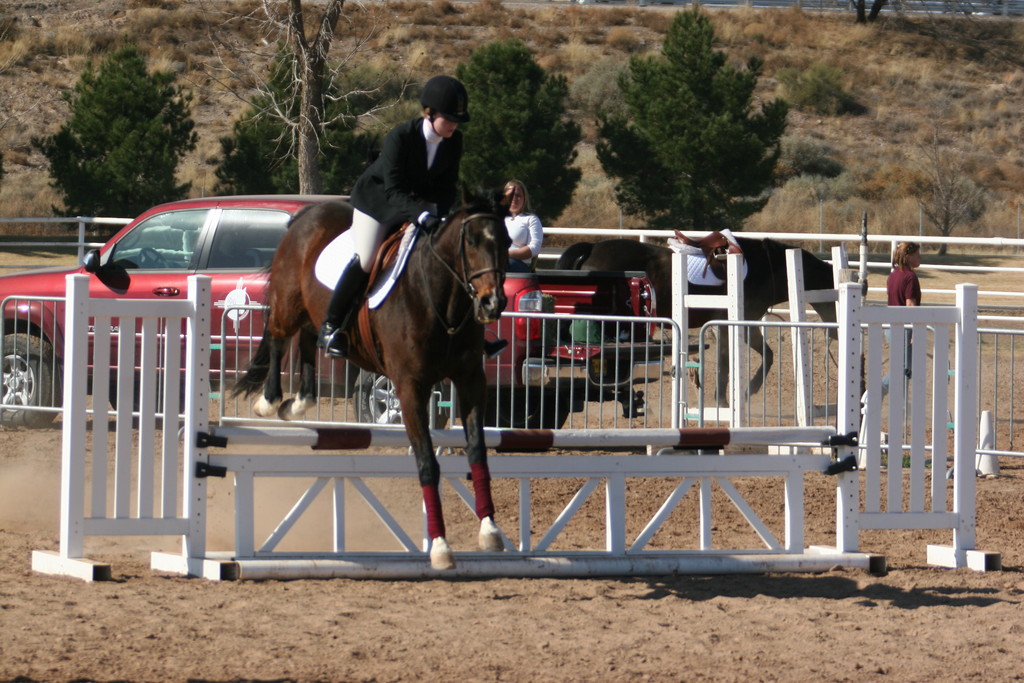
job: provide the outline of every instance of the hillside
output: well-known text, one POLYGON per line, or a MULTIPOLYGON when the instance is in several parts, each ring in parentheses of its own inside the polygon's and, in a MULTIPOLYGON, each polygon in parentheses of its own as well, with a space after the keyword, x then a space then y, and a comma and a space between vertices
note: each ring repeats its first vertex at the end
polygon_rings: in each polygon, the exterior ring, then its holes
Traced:
MULTIPOLYGON (((1024 24, 1014 20, 908 17, 887 13, 875 24, 857 26, 852 16, 784 10, 767 11, 733 10, 713 13, 719 45, 738 66, 754 55, 765 61, 761 96, 780 96, 779 72, 822 64, 840 71, 843 88, 856 104, 851 113, 827 115, 794 108, 790 115, 788 141, 826 151, 845 171, 846 190, 829 193, 820 207, 810 186, 796 182, 777 190, 765 211, 747 226, 759 230, 850 231, 867 210, 876 229, 886 232, 916 230, 919 218, 916 202, 905 193, 921 155, 933 148, 958 159, 967 175, 988 190, 986 213, 971 226, 972 233, 1015 236, 1018 203, 1024 192, 1024 24)), ((216 82, 217 61, 207 28, 224 20, 221 14, 203 12, 204 6, 241 13, 247 3, 144 0, 12 0, 0 12, 0 139, 5 175, 0 182, 0 216, 46 215, 58 200, 48 186, 45 159, 32 149, 31 137, 53 133, 69 115, 61 94, 74 85, 85 66, 127 35, 148 54, 151 68, 174 71, 195 94, 193 113, 201 143, 179 170, 197 195, 212 191, 219 141, 246 105, 216 82)), ((593 113, 585 104, 598 70, 637 54, 656 52, 674 9, 665 7, 583 6, 555 3, 505 6, 498 0, 451 4, 410 1, 371 5, 347 4, 337 55, 352 47, 355 36, 372 26, 376 32, 353 62, 418 78, 449 70, 481 43, 517 36, 529 45, 542 67, 567 76, 574 93, 572 114, 589 135, 580 146, 578 163, 585 173, 573 204, 556 224, 617 228, 620 217, 593 151, 593 113)), ((253 29, 253 44, 265 37, 253 29)))

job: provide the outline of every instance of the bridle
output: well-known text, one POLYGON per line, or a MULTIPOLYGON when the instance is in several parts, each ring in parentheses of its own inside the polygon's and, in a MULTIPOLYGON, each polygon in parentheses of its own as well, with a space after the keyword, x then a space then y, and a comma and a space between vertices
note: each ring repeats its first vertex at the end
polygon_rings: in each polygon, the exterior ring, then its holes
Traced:
MULTIPOLYGON (((470 272, 466 251, 467 227, 473 222, 481 220, 490 220, 500 224, 502 217, 494 213, 481 211, 469 215, 463 218, 460 225, 459 252, 462 274, 460 275, 437 250, 435 242, 449 224, 448 219, 427 238, 427 245, 431 255, 440 262, 471 300, 477 299, 477 290, 473 283, 475 279, 494 272, 501 275, 500 254, 494 254, 494 265, 489 267, 470 272)), ((449 335, 454 335, 466 325, 473 311, 472 307, 468 308, 459 325, 453 326, 436 304, 428 282, 426 269, 421 265, 420 269, 426 295, 435 314, 445 326, 449 335)), ((498 287, 503 286, 503 276, 499 278, 498 287)))

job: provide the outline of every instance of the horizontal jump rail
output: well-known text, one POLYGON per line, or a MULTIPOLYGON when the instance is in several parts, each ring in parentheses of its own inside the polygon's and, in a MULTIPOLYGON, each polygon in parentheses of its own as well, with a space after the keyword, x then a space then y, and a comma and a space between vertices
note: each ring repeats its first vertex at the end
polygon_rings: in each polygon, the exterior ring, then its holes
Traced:
MULTIPOLYGON (((486 428, 484 432, 486 447, 501 451, 543 451, 562 448, 621 448, 651 446, 663 449, 695 449, 720 448, 729 445, 803 444, 820 445, 828 443, 837 436, 833 427, 761 427, 601 430, 514 430, 486 428)), ((225 447, 229 445, 280 445, 306 447, 316 450, 360 450, 376 447, 408 447, 408 438, 403 428, 372 427, 294 428, 224 426, 212 428, 210 435, 200 434, 201 447, 225 447)), ((430 430, 434 445, 442 447, 463 447, 467 441, 462 429, 430 430)))
MULTIPOLYGON (((749 454, 745 455, 672 457, 569 455, 555 457, 505 456, 490 459, 489 466, 492 476, 525 478, 626 476, 631 477, 740 476, 760 476, 791 472, 820 471, 828 465, 830 456, 823 454, 749 454)), ((210 463, 232 472, 245 472, 266 476, 386 477, 413 478, 419 476, 410 459, 398 454, 368 455, 324 454, 320 455, 280 454, 211 454, 210 463)), ((464 456, 442 456, 438 458, 442 476, 463 479, 467 466, 464 456)))

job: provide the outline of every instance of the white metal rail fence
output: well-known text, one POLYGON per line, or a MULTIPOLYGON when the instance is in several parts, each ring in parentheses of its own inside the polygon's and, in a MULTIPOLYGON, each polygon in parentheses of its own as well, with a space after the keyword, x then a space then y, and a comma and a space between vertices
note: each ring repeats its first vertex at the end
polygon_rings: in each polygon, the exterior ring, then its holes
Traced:
MULTIPOLYGON (((86 250, 103 246, 103 243, 87 242, 87 225, 108 225, 120 227, 129 223, 132 219, 103 217, 77 217, 73 218, 53 217, 27 218, 10 218, 0 217, 0 225, 6 224, 29 225, 59 225, 76 224, 76 239, 72 241, 59 240, 49 241, 5 241, 1 242, 3 248, 28 247, 66 248, 76 250, 77 262, 81 263, 86 250)), ((1 266, 7 269, 23 269, 28 266, 22 264, 1 266)))
MULTIPOLYGON (((629 428, 678 427, 681 418, 679 382, 673 382, 674 368, 672 361, 681 349, 681 334, 672 319, 542 313, 505 313, 495 331, 500 338, 513 339, 516 328, 529 324, 543 328, 543 344, 527 347, 520 355, 510 350, 485 364, 490 388, 487 426, 506 427, 629 428)), ((313 428, 340 422, 386 424, 400 424, 402 417, 397 398, 388 379, 318 354, 317 365, 319 401, 300 423, 313 428)), ((235 395, 231 390, 258 346, 262 330, 251 329, 255 316, 239 316, 232 307, 223 311, 222 337, 213 341, 213 351, 236 348, 237 354, 222 353, 214 374, 224 380, 214 384, 214 418, 219 424, 280 423, 277 419, 257 417, 252 411, 253 397, 235 395), (237 329, 227 323, 230 317, 241 323, 237 329)), ((452 423, 458 414, 457 399, 448 383, 436 387, 430 416, 438 428, 452 423)), ((287 397, 298 389, 298 345, 293 342, 282 364, 282 386, 287 397)))
MULTIPOLYGON (((499 396, 532 413, 565 415, 565 427, 586 428, 607 422, 618 428, 672 426, 675 412, 672 394, 671 333, 667 320, 623 322, 580 318, 571 325, 556 325, 549 329, 557 344, 570 346, 575 337, 597 330, 606 336, 613 325, 625 326, 627 339, 635 336, 628 326, 649 325, 651 342, 643 345, 604 345, 590 363, 564 357, 559 367, 549 370, 556 385, 566 375, 601 366, 613 380, 625 364, 638 369, 630 388, 577 381, 562 392, 499 396)), ((2 422, 37 426, 51 423, 59 412, 62 339, 41 333, 59 313, 62 300, 11 296, 0 305, 16 313, 0 323, 4 367, 0 413, 2 422)), ((982 452, 1000 456, 1024 456, 1016 385, 1022 378, 1024 360, 1019 360, 1024 330, 1020 292, 979 290, 978 412, 989 411, 993 419, 992 441, 982 452)), ((314 422, 395 422, 399 418, 396 403, 386 381, 341 364, 322 369, 321 403, 309 419, 314 422)), ((783 309, 771 313, 764 323, 726 323, 724 327, 760 326, 775 363, 760 392, 744 395, 746 424, 769 426, 791 423, 799 408, 791 395, 796 373, 790 349, 793 325, 783 321, 783 309)), ((703 389, 698 393, 691 381, 684 408, 686 419, 712 424, 725 414, 725 400, 715 396, 717 327, 714 323, 693 338, 687 368, 703 389)), ((834 344, 822 326, 808 331, 813 380, 810 387, 810 424, 830 424, 835 410, 823 398, 832 395, 836 372, 834 344)), ((224 382, 215 381, 214 417, 224 424, 249 418, 249 401, 230 397, 223 392, 248 360, 245 351, 224 360, 224 382)), ((888 245, 903 238, 1018 256, 1024 240, 1003 238, 975 239, 868 235, 868 242, 888 245)), ((646 239, 665 238, 666 231, 626 230, 578 230, 550 227, 546 232, 590 239, 627 235, 646 239)), ((857 243, 859 235, 781 233, 770 236, 792 242, 857 243)), ((925 264, 922 271, 959 271, 968 282, 974 273, 996 270, 1010 277, 1024 272, 1024 267, 940 266, 925 264)), ((454 407, 450 394, 438 387, 435 417, 446 421, 454 407)), ((235 333, 242 348, 254 350, 262 331, 239 328, 235 333)), ((749 349, 745 363, 752 373, 760 363, 760 349, 749 349)), ((875 256, 867 265, 873 272, 887 272, 887 258, 875 256)), ((124 223, 121 219, 62 219, 79 223, 81 231, 87 223, 124 223)), ((928 301, 944 301, 952 292, 926 289, 928 301)), ((508 383, 510 368, 499 368, 490 380, 508 383)), ((877 301, 884 295, 884 288, 871 286, 867 298, 877 301)), ((92 245, 81 239, 74 245, 81 250, 92 245)), ((851 269, 861 266, 859 260, 850 260, 851 269)), ((214 349, 227 340, 215 340, 214 349)), ((511 314, 506 323, 515 324, 511 314)))

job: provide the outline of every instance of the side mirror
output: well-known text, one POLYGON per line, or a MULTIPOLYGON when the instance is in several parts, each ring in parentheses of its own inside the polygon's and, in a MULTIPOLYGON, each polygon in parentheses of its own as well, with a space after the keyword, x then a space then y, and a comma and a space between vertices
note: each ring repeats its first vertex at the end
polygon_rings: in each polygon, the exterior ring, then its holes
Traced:
POLYGON ((101 267, 100 254, 97 249, 91 249, 83 256, 83 267, 86 272, 95 273, 99 271, 101 267))

